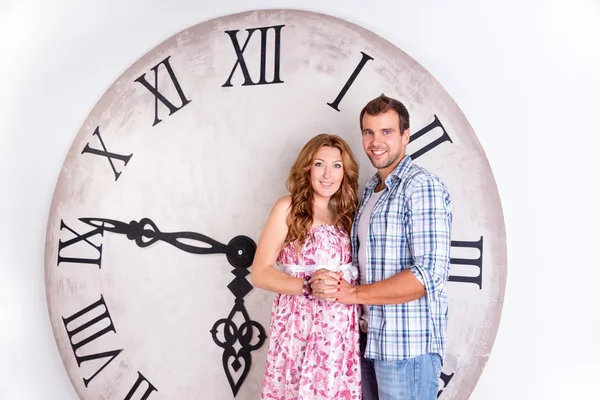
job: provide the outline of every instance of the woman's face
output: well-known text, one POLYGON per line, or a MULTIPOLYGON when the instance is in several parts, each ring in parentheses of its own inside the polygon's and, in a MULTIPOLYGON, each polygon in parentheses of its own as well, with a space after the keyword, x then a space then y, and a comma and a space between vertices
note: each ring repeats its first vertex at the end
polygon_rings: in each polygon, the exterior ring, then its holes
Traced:
POLYGON ((310 172, 311 183, 316 196, 325 198, 329 198, 335 194, 340 188, 344 175, 344 171, 340 149, 334 147, 322 146, 317 152, 313 161, 310 172))

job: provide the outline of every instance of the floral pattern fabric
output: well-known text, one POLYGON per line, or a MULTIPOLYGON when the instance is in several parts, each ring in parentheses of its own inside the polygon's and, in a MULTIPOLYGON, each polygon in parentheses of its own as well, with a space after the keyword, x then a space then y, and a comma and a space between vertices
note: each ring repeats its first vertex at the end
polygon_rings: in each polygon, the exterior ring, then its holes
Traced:
MULTIPOLYGON (((269 346, 261 399, 266 400, 357 400, 361 398, 359 335, 358 321, 360 309, 358 305, 346 305, 325 301, 315 298, 309 299, 302 295, 290 295, 276 294, 271 315, 269 346)), ((297 254, 294 242, 289 244, 280 253, 277 260, 279 264, 292 264, 305 266, 314 266, 314 270, 324 267, 332 269, 351 262, 350 238, 343 229, 330 225, 319 225, 312 228, 301 251, 297 254)), ((305 277, 313 272, 298 272, 290 274, 299 277, 305 277)))

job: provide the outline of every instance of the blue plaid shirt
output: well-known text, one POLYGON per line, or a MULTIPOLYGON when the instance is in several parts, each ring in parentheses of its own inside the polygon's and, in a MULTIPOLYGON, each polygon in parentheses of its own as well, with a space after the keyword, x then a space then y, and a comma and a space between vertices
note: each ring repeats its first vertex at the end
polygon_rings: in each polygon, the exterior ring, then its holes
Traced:
MULTIPOLYGON (((389 278, 408 268, 424 286, 426 291, 425 296, 407 303, 390 305, 369 305, 369 312, 367 342, 364 357, 381 360, 399 360, 412 358, 429 353, 439 353, 443 360, 445 354, 448 311, 446 284, 449 276, 450 260, 452 213, 451 197, 445 185, 434 175, 413 163, 407 154, 385 181, 386 187, 373 209, 367 234, 366 253, 366 273, 365 280, 368 284, 389 278)), ((365 205, 381 179, 376 173, 366 186, 352 229, 353 264, 358 268, 358 222, 365 205)))

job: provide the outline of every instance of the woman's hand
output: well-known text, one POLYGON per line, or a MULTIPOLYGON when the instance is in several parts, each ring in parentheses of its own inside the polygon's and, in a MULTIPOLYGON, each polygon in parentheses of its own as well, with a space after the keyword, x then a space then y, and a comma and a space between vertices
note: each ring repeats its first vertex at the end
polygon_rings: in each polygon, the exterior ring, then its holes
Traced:
POLYGON ((343 277, 343 272, 339 271, 333 271, 326 269, 318 269, 312 276, 309 282, 311 286, 313 296, 328 301, 337 302, 343 304, 356 304, 356 297, 355 295, 356 287, 348 283, 343 277))

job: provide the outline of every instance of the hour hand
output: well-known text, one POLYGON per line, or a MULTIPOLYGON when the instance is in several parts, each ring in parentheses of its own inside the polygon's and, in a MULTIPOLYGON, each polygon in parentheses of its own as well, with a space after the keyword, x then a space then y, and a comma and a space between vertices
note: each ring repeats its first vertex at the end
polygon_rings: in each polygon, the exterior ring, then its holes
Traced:
POLYGON ((168 243, 186 252, 196 254, 226 254, 231 266, 247 268, 252 264, 256 246, 253 240, 245 236, 238 236, 233 238, 227 246, 205 235, 195 232, 184 231, 180 232, 161 232, 153 221, 148 218, 142 218, 139 222, 133 221, 126 223, 116 220, 101 218, 80 218, 81 221, 91 226, 102 229, 107 232, 125 234, 129 240, 134 240, 139 247, 147 247, 160 240, 168 243))

